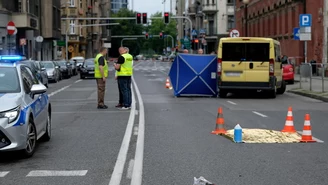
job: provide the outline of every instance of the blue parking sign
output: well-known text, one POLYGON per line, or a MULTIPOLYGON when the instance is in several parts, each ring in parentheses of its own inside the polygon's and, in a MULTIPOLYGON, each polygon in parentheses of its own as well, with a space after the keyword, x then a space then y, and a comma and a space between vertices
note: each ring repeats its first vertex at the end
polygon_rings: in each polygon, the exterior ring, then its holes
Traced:
POLYGON ((312 15, 310 14, 300 14, 299 19, 299 26, 302 27, 311 27, 312 25, 312 15))

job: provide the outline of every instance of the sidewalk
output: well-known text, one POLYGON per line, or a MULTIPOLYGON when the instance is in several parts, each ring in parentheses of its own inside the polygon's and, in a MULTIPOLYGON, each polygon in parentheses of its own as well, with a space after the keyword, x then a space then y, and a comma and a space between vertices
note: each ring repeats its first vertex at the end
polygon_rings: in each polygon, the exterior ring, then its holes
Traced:
POLYGON ((295 74, 295 84, 289 85, 287 85, 287 92, 289 92, 300 95, 304 96, 309 97, 327 102, 328 102, 328 79, 326 76, 323 81, 322 78, 317 76, 313 76, 311 81, 312 86, 310 84, 310 79, 308 78, 302 78, 302 80, 300 83, 300 78, 298 74, 295 74))

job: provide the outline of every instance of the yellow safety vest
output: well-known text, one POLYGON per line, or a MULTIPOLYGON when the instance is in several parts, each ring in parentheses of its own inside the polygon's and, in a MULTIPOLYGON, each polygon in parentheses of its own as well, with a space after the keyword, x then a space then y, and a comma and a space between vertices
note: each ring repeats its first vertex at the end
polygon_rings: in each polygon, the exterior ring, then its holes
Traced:
MULTIPOLYGON (((97 78, 101 78, 103 77, 100 71, 99 66, 99 61, 98 63, 99 58, 103 56, 102 54, 97 54, 97 55, 94 61, 95 63, 95 70, 94 77, 97 78)), ((108 65, 106 60, 104 56, 104 63, 105 63, 103 67, 105 77, 109 76, 108 75, 108 65)))
POLYGON ((132 55, 128 54, 123 54, 122 56, 124 57, 125 61, 120 67, 120 71, 117 71, 117 76, 132 76, 133 74, 133 59, 132 55))

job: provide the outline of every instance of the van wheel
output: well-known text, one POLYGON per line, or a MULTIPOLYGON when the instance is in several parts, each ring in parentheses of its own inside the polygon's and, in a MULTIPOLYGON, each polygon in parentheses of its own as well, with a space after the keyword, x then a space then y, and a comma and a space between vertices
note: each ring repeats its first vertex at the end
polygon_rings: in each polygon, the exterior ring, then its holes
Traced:
POLYGON ((224 90, 220 90, 219 93, 219 97, 222 98, 226 98, 228 93, 228 92, 224 90))
POLYGON ((286 89, 286 82, 284 81, 282 81, 281 87, 277 90, 277 94, 284 94, 284 93, 286 89))

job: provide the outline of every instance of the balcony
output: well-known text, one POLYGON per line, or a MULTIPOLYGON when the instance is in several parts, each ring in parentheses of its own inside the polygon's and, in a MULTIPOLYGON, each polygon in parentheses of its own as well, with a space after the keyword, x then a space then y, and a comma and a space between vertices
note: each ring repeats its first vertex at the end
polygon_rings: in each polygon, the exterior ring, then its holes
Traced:
POLYGON ((204 4, 202 10, 204 13, 215 13, 219 11, 217 8, 216 4, 204 4))
POLYGON ((79 13, 78 9, 75 7, 63 7, 61 11, 61 17, 78 17, 79 13))
POLYGON ((19 13, 16 12, 12 13, 12 21, 16 24, 14 25, 18 28, 35 29, 38 29, 39 22, 37 17, 28 13, 19 13))

